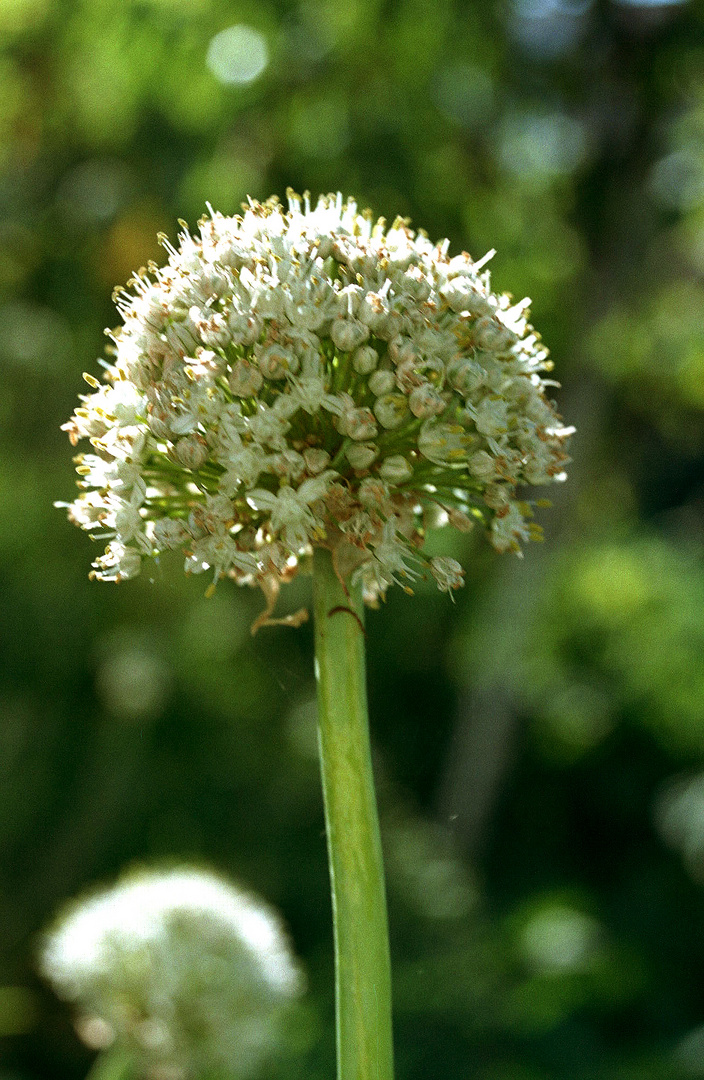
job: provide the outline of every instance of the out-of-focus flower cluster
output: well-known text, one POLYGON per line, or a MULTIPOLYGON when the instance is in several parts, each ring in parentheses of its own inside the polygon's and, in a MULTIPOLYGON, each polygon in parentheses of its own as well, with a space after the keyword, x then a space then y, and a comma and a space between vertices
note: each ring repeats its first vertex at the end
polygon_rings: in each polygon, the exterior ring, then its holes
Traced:
POLYGON ((214 875, 188 867, 169 871, 133 873, 108 890, 78 901, 47 936, 41 956, 41 969, 59 994, 79 1007, 78 1033, 96 1050, 115 1045, 132 1058, 136 1075, 154 1080, 183 1080, 195 1076, 215 1076, 234 1080, 252 1075, 277 1045, 284 1008, 299 992, 303 981, 276 916, 265 906, 214 875))
POLYGON ((545 484, 564 478, 568 430, 545 395, 547 353, 526 318, 528 303, 492 293, 485 259, 475 262, 465 253, 450 259, 447 240, 435 245, 399 218, 390 229, 339 196, 322 197, 315 208, 290 192, 288 213, 276 200, 250 204, 241 217, 205 217, 196 238, 184 230, 165 267, 141 271, 116 298, 125 324, 112 333, 115 354, 103 384, 86 375, 92 390, 66 426, 73 444, 88 437, 94 450, 77 458, 82 493, 68 509, 73 522, 110 543, 94 565, 96 578, 117 581, 137 575, 143 558, 174 548, 185 552, 187 569, 262 585, 269 594, 296 571, 300 559, 316 545, 331 548, 339 574, 362 582, 366 601, 372 603, 395 581, 406 587, 426 568, 445 592, 462 585, 463 570, 453 558, 427 558, 421 550, 427 527, 448 523, 465 532, 477 521, 487 526, 495 549, 519 551, 521 542, 539 536, 529 504, 516 498, 516 486, 545 484))

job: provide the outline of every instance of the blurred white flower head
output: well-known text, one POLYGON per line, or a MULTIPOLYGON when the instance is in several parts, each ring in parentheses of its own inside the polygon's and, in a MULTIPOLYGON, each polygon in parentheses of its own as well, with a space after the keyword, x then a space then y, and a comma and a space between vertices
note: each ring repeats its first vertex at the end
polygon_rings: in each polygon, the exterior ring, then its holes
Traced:
POLYGON ((462 584, 461 569, 433 566, 422 550, 427 529, 438 524, 484 524, 497 550, 519 552, 522 541, 539 538, 530 504, 517 496, 517 487, 563 480, 568 435, 546 393, 547 352, 527 320, 528 303, 492 293, 485 258, 475 262, 465 253, 450 259, 447 240, 436 244, 398 218, 390 229, 339 196, 320 197, 316 207, 290 192, 288 212, 275 199, 249 205, 239 217, 212 213, 201 221, 197 237, 184 230, 164 267, 141 271, 116 298, 124 325, 112 332, 114 357, 103 382, 86 375, 91 390, 66 426, 73 445, 88 438, 94 451, 77 457, 82 494, 68 507, 71 520, 109 544, 94 564, 96 578, 117 581, 137 575, 143 561, 168 549, 182 549, 186 570, 260 585, 270 597, 315 545, 331 549, 340 576, 363 581, 366 601, 373 604, 394 581, 405 587, 422 572, 447 591, 462 584))
POLYGON ((40 959, 41 970, 60 996, 76 1004, 80 1014, 77 1030, 96 1049, 114 1042, 132 1055, 140 1075, 151 1078, 212 1075, 228 1079, 252 1075, 277 1045, 281 1020, 287 1004, 301 992, 303 980, 279 920, 269 907, 215 875, 191 867, 164 871, 140 871, 129 874, 110 889, 79 899, 46 935, 40 959))

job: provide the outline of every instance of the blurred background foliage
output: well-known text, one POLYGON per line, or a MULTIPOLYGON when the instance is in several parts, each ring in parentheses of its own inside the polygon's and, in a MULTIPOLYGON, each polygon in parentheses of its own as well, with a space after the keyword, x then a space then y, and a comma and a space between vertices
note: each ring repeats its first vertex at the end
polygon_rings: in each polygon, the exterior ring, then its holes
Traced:
MULTIPOLYGON (((91 1064, 65 1009, 40 982, 34 959, 38 932, 69 897, 137 860, 196 859, 234 876, 281 908, 310 974, 310 991, 289 1054, 267 1077, 328 1080, 333 1070, 331 920, 317 767, 311 629, 248 632, 262 601, 225 583, 212 599, 173 562, 119 588, 88 583, 90 544, 51 504, 73 492, 72 453, 59 429, 103 346, 102 327, 116 324, 110 289, 158 254, 156 232, 175 236, 177 216, 195 224, 208 202, 225 212, 287 188, 349 192, 380 214, 400 214, 476 256, 495 246, 494 285, 533 298, 534 319, 556 359, 561 410, 578 427, 570 479, 543 519, 548 541, 519 560, 494 555, 483 540, 440 533, 432 543, 468 566, 467 587, 455 602, 423 585, 412 600, 397 591, 369 621, 370 695, 389 879, 400 1080, 670 1080, 704 1073, 704 4, 650 0, 149 0, 0 0, 0 780, 0 1079, 79 1080, 91 1064)), ((307 600, 309 581, 289 589, 290 610, 307 600)))

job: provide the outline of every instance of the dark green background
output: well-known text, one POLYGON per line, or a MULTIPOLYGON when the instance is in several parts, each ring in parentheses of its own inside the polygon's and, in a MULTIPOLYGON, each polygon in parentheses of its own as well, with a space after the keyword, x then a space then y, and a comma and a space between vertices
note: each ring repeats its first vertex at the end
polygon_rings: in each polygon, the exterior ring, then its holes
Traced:
MULTIPOLYGON (((528 549, 524 560, 496 556, 482 537, 436 536, 435 549, 463 559, 468 585, 455 602, 423 585, 412 600, 397 589, 368 621, 372 724, 388 865, 400 1080, 660 1080, 704 1076, 704 222, 704 9, 701 3, 355 0, 254 3, 200 0, 0 0, 0 873, 0 1080, 78 1080, 90 1066, 65 1010, 33 973, 37 933, 68 898, 135 861, 179 857, 204 861, 254 887, 282 910, 310 974, 310 992, 294 1033, 295 1050, 267 1076, 327 1080, 333 1075, 331 932, 322 814, 316 763, 311 628, 248 633, 261 599, 223 583, 208 601, 203 578, 185 579, 177 559, 121 587, 88 583, 87 570, 96 550, 51 504, 74 493, 71 450, 60 428, 103 347, 102 327, 116 324, 110 289, 157 254, 156 231, 175 236, 177 216, 195 223, 208 199, 223 212, 287 188, 342 191, 390 218, 399 213, 477 257, 495 246, 494 287, 533 297, 533 316, 555 358, 561 411, 577 428, 569 481, 541 516, 548 542, 528 549), (266 69, 247 86, 221 83, 206 62, 212 36, 236 23, 257 29, 269 49, 266 69)), ((290 611, 307 600, 310 582, 300 578, 284 600, 290 611)))

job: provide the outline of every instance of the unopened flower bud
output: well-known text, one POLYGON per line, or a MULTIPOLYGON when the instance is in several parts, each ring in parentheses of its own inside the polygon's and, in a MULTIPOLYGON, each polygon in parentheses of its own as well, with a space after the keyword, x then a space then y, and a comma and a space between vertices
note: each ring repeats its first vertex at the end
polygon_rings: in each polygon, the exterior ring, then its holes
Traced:
POLYGON ((229 318, 228 323, 232 342, 236 345, 243 345, 248 346, 254 344, 259 338, 262 328, 262 322, 257 316, 250 314, 233 313, 229 318))
POLYGON ((460 394, 465 397, 475 392, 480 387, 485 376, 485 372, 477 362, 469 358, 463 357, 458 357, 449 364, 447 370, 448 380, 454 389, 460 394))
POLYGON ((369 335, 369 328, 362 323, 355 319, 338 317, 333 321, 330 331, 330 336, 337 348, 345 352, 354 350, 365 342, 369 335))
POLYGON ((205 462, 208 455, 208 447, 206 441, 201 435, 195 433, 178 440, 173 447, 172 456, 177 463, 190 470, 198 470, 205 462))
POLYGON ((258 362, 261 373, 266 379, 277 380, 283 379, 289 374, 295 374, 299 367, 299 361, 293 350, 281 347, 277 345, 272 345, 263 349, 258 356, 258 362))
POLYGON ((383 480, 391 484, 400 484, 406 482, 413 475, 413 469, 409 462, 401 455, 393 455, 384 459, 379 466, 379 474, 383 480))
POLYGON ((370 291, 362 300, 357 311, 357 318, 369 327, 372 332, 377 334, 384 329, 388 312, 388 308, 384 298, 378 294, 370 291))
POLYGON ((358 285, 348 285, 340 290, 336 298, 336 309, 338 314, 343 317, 352 318, 357 312, 361 301, 365 294, 363 288, 358 285))
POLYGON ((360 374, 366 375, 374 371, 378 363, 379 356, 376 350, 372 347, 368 345, 363 345, 356 349, 353 355, 352 362, 354 370, 360 374))
POLYGON ((477 291, 471 280, 466 277, 454 277, 445 283, 440 289, 440 295, 454 312, 460 313, 473 310, 473 306, 476 302, 477 291))
POLYGON ((377 398, 373 408, 374 413, 382 426, 388 429, 394 429, 403 423, 409 410, 407 398, 403 394, 397 393, 389 393, 377 398))
POLYGON ((352 410, 345 415, 345 425, 348 436, 356 441, 364 441, 375 438, 378 432, 378 428, 374 415, 370 409, 363 407, 352 410))
POLYGON ((168 439, 172 433, 169 421, 170 419, 170 413, 164 408, 160 406, 153 406, 149 408, 148 417, 148 425, 153 435, 160 439, 168 439))
POLYGON ((263 385, 264 377, 260 369, 247 359, 241 358, 235 362, 228 378, 228 382, 233 394, 238 397, 250 397, 256 395, 263 385))
POLYGON ((396 380, 393 372, 386 370, 377 370, 370 376, 368 384, 371 391, 376 397, 384 396, 392 392, 396 387, 396 380))
POLYGON ((477 430, 482 434, 488 437, 496 437, 505 433, 508 429, 508 410, 507 403, 501 399, 489 399, 481 401, 474 411, 474 417, 477 430))
POLYGON ((303 456, 306 468, 311 475, 316 475, 324 470, 330 462, 330 455, 324 449, 312 447, 304 451, 303 456))
POLYGON ((373 444, 365 443, 354 443, 346 448, 346 458, 355 470, 365 470, 369 468, 378 455, 378 447, 373 444))
POLYGON ((500 354, 509 349, 515 344, 517 337, 495 318, 484 316, 478 320, 474 327, 474 336, 479 347, 500 354))
POLYGON ((416 346, 410 338, 398 335, 389 342, 388 350, 391 358, 396 364, 402 364, 408 361, 413 361, 419 359, 419 354, 416 346))
POLYGON ((409 406, 411 411, 416 417, 424 419, 433 416, 439 415, 445 411, 447 403, 438 391, 427 382, 411 392, 409 398, 409 406))
POLYGON ((432 462, 439 464, 448 464, 461 462, 466 460, 468 448, 472 446, 475 440, 461 425, 438 422, 435 418, 431 418, 424 423, 418 438, 418 447, 421 453, 432 462))
POLYGON ((496 461, 487 451, 479 450, 470 456, 468 463, 468 467, 471 474, 482 480, 492 480, 497 474, 496 465, 496 461))

